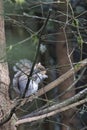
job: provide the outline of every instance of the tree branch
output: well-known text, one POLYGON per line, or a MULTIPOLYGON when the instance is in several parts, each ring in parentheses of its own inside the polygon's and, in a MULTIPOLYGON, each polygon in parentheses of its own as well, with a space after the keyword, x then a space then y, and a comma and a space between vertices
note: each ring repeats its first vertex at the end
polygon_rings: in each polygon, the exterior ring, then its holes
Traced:
POLYGON ((12 108, 11 109, 9 114, 7 113, 8 114, 4 116, 6 117, 3 117, 0 121, 0 126, 1 126, 5 123, 10 119, 11 119, 12 116, 15 111, 16 111, 17 107, 24 105, 26 102, 32 101, 39 96, 40 96, 54 88, 58 85, 63 82, 71 76, 73 75, 73 71, 75 74, 77 72, 85 66, 87 65, 87 59, 86 59, 82 61, 77 63, 74 68, 75 69, 71 69, 67 72, 58 78, 54 81, 45 86, 43 90, 43 88, 39 90, 38 91, 35 95, 30 96, 29 98, 25 98, 25 99, 19 101, 19 99, 15 105, 13 103, 14 107, 12 108), (14 109, 14 112, 11 110, 14 109))
POLYGON ((87 98, 83 99, 84 100, 80 100, 80 99, 87 95, 87 88, 85 89, 84 90, 80 92, 76 95, 73 97, 71 97, 71 98, 64 101, 60 103, 56 103, 58 104, 52 106, 40 111, 33 114, 32 113, 32 117, 30 117, 23 119, 19 120, 16 122, 16 126, 17 126, 21 124, 34 121, 43 119, 44 118, 52 116, 60 112, 62 112, 77 106, 82 104, 86 102, 87 102, 87 98), (78 102, 79 99, 80 101, 78 102))
POLYGON ((25 99, 25 103, 27 101, 31 101, 35 98, 37 98, 37 97, 42 95, 54 88, 69 78, 75 73, 79 71, 81 69, 87 65, 87 59, 83 60, 77 63, 74 67, 74 68, 71 69, 61 76, 57 78, 57 79, 45 86, 45 87, 38 90, 37 93, 36 93, 33 95, 28 98, 30 99, 25 99))
POLYGON ((39 37, 39 41, 36 53, 32 67, 29 75, 28 76, 28 80, 26 86, 26 87, 22 96, 22 98, 25 98, 26 93, 28 89, 30 82, 30 77, 32 77, 32 75, 34 68, 35 65, 39 54, 41 41, 41 37, 43 33, 43 32, 45 29, 49 19, 51 12, 50 8, 48 14, 47 18, 44 23, 40 32, 39 37))

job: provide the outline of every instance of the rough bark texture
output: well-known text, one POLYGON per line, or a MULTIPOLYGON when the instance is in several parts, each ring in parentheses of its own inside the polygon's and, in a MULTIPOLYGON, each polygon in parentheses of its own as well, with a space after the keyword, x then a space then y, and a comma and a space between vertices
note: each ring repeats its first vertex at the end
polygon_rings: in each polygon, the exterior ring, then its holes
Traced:
MULTIPOLYGON (((5 40, 4 25, 3 10, 3 3, 2 5, 3 0, 0 0, 0 118, 1 120, 3 116, 8 112, 10 107, 11 107, 11 103, 9 97, 8 90, 10 81, 9 78, 8 66, 6 62, 4 62, 4 57, 6 52, 5 51, 6 47, 5 46, 5 40)), ((13 119, 11 120, 7 123, 0 127, 0 130, 15 130, 15 128, 12 122, 13 122, 13 119)))

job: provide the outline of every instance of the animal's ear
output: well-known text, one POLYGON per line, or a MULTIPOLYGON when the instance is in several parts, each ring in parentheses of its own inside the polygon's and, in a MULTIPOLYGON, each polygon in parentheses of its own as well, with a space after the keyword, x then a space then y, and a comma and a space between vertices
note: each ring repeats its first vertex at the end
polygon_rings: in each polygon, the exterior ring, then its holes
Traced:
POLYGON ((40 62, 35 65, 35 69, 41 68, 42 66, 40 62))
POLYGON ((40 66, 42 66, 40 62, 37 64, 40 66))

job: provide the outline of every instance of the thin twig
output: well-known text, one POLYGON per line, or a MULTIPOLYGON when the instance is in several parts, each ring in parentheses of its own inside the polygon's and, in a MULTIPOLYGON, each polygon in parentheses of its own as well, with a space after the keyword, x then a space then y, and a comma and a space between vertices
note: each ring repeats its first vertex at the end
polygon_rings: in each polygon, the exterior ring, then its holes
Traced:
MULTIPOLYGON (((58 85, 63 82, 71 76, 73 75, 73 69, 70 69, 69 71, 64 74, 54 81, 50 83, 44 87, 44 91, 43 88, 39 90, 38 91, 35 95, 30 96, 28 100, 28 98, 23 99, 23 101, 19 100, 21 101, 18 100, 16 104, 12 104, 15 106, 10 110, 11 111, 4 116, 6 117, 3 117, 0 121, 0 126, 1 126, 5 123, 10 120, 14 112, 16 111, 18 107, 23 105, 27 102, 32 101, 39 96, 40 96, 54 88, 58 85)), ((75 65, 74 70, 74 72, 77 72, 85 66, 87 65, 87 59, 86 59, 82 61, 77 63, 77 65, 75 65)))
POLYGON ((33 99, 38 97, 39 96, 40 96, 54 88, 66 80, 73 75, 73 71, 75 74, 77 72, 85 66, 87 65, 87 59, 86 59, 82 61, 77 63, 78 64, 73 67, 75 68, 72 68, 64 74, 52 82, 47 85, 43 88, 39 89, 39 92, 38 90, 36 94, 35 92, 35 95, 30 96, 28 101, 32 101, 33 99))
POLYGON ((26 86, 26 87, 22 96, 22 98, 24 98, 28 89, 30 82, 30 76, 31 78, 33 73, 34 67, 35 65, 39 54, 41 41, 41 37, 43 33, 43 32, 45 29, 48 22, 50 16, 51 10, 49 10, 47 18, 45 21, 41 31, 40 32, 39 37, 39 41, 36 53, 32 67, 29 75, 28 76, 28 80, 26 86))
MULTIPOLYGON (((49 109, 48 108, 48 113, 43 114, 36 116, 31 117, 24 119, 18 120, 15 125, 17 126, 24 123, 28 123, 33 121, 40 120, 44 118, 52 116, 56 114, 70 109, 77 106, 82 104, 86 102, 87 102, 87 98, 86 98, 82 100, 81 100, 78 102, 73 103, 66 106, 66 105, 62 107, 61 107, 58 109, 54 110, 50 112, 49 113, 49 109)), ((86 92, 87 94, 87 90, 86 88, 86 92)), ((60 105, 59 103, 58 106, 60 105)), ((54 105, 54 107, 55 107, 55 106, 54 105)))
POLYGON ((71 90, 72 90, 72 89, 82 77, 85 71, 86 71, 86 67, 85 67, 79 76, 78 79, 75 80, 64 92, 59 95, 57 95, 59 96, 55 98, 58 98, 62 96, 71 90))

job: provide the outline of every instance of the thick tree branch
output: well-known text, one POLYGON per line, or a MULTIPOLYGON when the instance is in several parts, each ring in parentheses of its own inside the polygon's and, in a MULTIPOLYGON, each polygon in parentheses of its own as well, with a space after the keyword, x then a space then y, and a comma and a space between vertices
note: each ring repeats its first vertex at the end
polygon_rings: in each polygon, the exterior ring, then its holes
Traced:
POLYGON ((73 103, 77 102, 83 98, 87 95, 87 88, 85 89, 74 96, 70 98, 65 100, 66 101, 60 102, 62 103, 57 102, 53 105, 49 107, 45 108, 47 109, 41 110, 37 113, 39 114, 43 114, 42 113, 44 114, 51 111, 56 111, 54 110, 59 109, 69 105, 73 103))
MULTIPOLYGON (((43 88, 39 89, 36 94, 29 97, 29 100, 27 100, 28 101, 32 101, 34 98, 38 98, 37 97, 42 95, 54 88, 63 82, 67 79, 71 77, 73 74, 77 72, 81 69, 87 65, 87 59, 83 60, 77 63, 74 67, 74 68, 71 69, 61 76, 52 82, 47 85, 43 88)), ((25 101, 26 103, 26 99, 25 98, 25 101)))
POLYGON ((32 118, 30 114, 30 117, 23 119, 17 121, 16 124, 17 125, 19 125, 25 123, 34 121, 42 119, 48 117, 52 116, 60 112, 62 112, 77 106, 82 104, 86 102, 87 102, 87 98, 86 98, 82 100, 79 100, 83 98, 87 95, 87 88, 85 89, 84 90, 80 92, 76 95, 73 97, 71 97, 71 98, 64 101, 60 103, 58 103, 50 107, 48 107, 45 109, 32 114, 32 118))
MULTIPOLYGON (((54 88, 58 85, 63 82, 68 78, 73 75, 73 71, 75 73, 79 71, 81 69, 87 65, 87 59, 86 59, 82 61, 77 63, 74 68, 75 69, 71 69, 67 72, 58 78, 54 81, 45 86, 43 90, 43 88, 39 90, 38 91, 35 95, 33 95, 28 98, 24 99, 21 101, 18 100, 18 101, 15 106, 13 103, 14 106, 10 111, 9 115, 7 112, 7 115, 0 120, 0 126, 4 124, 5 121, 5 123, 9 120, 7 119, 11 119, 11 118, 13 114, 13 113, 12 109, 16 109, 13 111, 15 112, 18 106, 22 106, 23 105, 27 102, 32 101, 39 96, 40 96, 54 88)), ((87 90, 86 91, 87 93, 87 90)))

